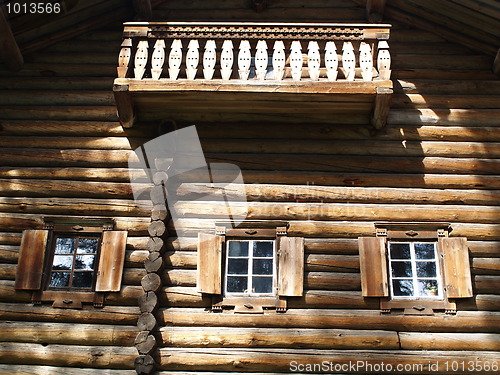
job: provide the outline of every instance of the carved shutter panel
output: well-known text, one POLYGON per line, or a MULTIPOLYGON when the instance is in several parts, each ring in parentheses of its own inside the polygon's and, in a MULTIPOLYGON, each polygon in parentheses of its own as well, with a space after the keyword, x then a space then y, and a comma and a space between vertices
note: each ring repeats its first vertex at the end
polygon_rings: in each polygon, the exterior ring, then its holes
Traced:
POLYGON ((466 237, 456 237, 452 238, 438 238, 438 250, 440 253, 443 260, 444 278, 444 282, 448 298, 464 298, 473 297, 471 274, 467 241, 466 237))
POLYGON ((100 254, 96 286, 96 292, 115 292, 120 291, 125 255, 125 251, 127 236, 127 231, 104 231, 103 233, 100 254))
POLYGON ((388 278, 385 244, 385 238, 379 237, 360 237, 358 240, 359 246, 360 264, 362 291, 363 297, 389 297, 388 278))
POLYGON ((15 285, 15 289, 22 290, 37 290, 41 288, 41 284, 44 265, 44 255, 49 232, 48 230, 27 230, 23 231, 16 274, 15 285))
POLYGON ((303 296, 304 260, 304 238, 300 237, 280 237, 279 240, 278 265, 278 295, 283 296, 303 296))
POLYGON ((197 286, 198 292, 213 294, 221 294, 222 258, 222 236, 211 234, 199 233, 198 238, 198 243, 197 266, 198 270, 197 275, 197 286))

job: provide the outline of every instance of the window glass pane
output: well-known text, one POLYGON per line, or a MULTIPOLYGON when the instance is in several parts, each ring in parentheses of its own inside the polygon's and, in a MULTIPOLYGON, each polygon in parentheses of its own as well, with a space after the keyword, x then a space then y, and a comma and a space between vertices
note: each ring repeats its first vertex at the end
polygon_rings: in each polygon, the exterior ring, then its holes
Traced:
POLYGON ((438 290, 438 285, 437 280, 419 280, 418 282, 418 286, 420 293, 421 296, 434 296, 439 294, 437 288, 438 290))
POLYGON ((256 257, 273 257, 273 242, 269 241, 262 242, 258 241, 260 242, 254 242, 253 245, 253 256, 256 257))
POLYGON ((94 255, 77 255, 75 260, 75 264, 74 268, 77 270, 93 270, 94 268, 94 255))
POLYGON ((75 272, 73 276, 73 279, 72 286, 76 288, 91 288, 92 286, 93 273, 91 272, 75 272))
POLYGON ((96 238, 80 238, 78 242, 77 254, 78 253, 85 253, 89 254, 92 253, 96 253, 98 245, 98 239, 96 238))
POLYGON ((55 255, 54 258, 52 269, 55 270, 71 270, 72 268, 73 256, 71 255, 55 255))
POLYGON ((416 259, 434 259, 435 257, 434 244, 432 243, 415 243, 415 253, 416 259))
POLYGON ((413 284, 412 280, 393 280, 393 292, 394 296, 412 296, 414 295, 414 291, 413 284))
POLYGON ((413 276, 412 271, 411 262, 392 262, 391 264, 392 272, 392 276, 395 277, 411 277, 413 276))
POLYGON ((253 292, 256 293, 272 293, 273 285, 273 281, 272 277, 253 277, 253 292))
POLYGON ((249 244, 248 242, 238 241, 229 241, 229 247, 228 256, 231 257, 248 257, 248 250, 249 244))
POLYGON ((247 277, 243 277, 227 276, 227 292, 240 293, 245 292, 247 289, 247 277))
POLYGON ((57 238, 56 241, 55 254, 69 254, 73 253, 75 244, 75 239, 73 238, 57 238))
POLYGON ((391 243, 390 246, 391 259, 410 259, 410 245, 408 244, 395 243, 391 243))
POLYGON ((54 272, 51 274, 49 286, 52 287, 68 287, 69 284, 70 274, 69 272, 54 272))
POLYGON ((231 275, 239 275, 243 274, 244 275, 248 273, 248 259, 241 259, 238 258, 234 259, 228 259, 228 274, 231 275))
POLYGON ((253 274, 258 275, 272 275, 273 273, 273 259, 254 259, 253 262, 253 274))
POLYGON ((435 277, 437 276, 436 271, 436 263, 434 262, 416 262, 417 273, 417 277, 435 277))

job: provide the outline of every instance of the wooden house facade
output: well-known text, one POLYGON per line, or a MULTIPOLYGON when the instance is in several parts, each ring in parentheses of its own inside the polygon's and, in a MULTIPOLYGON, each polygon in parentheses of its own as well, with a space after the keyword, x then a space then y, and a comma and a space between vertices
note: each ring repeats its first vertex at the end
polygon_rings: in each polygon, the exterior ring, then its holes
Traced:
MULTIPOLYGON (((317 373, 498 374, 500 343, 500 77, 499 36, 500 8, 494 0, 461 1, 359 0, 228 0, 104 1, 63 1, 63 12, 51 25, 31 15, 32 29, 4 3, 0 22, 2 59, 0 73, 0 374, 112 374, 317 373), (172 159, 170 149, 148 158, 147 145, 164 136, 191 129, 194 124, 206 166, 172 159), (284 61, 272 58, 283 40, 284 61), (247 39, 250 55, 240 52, 247 39), (212 74, 208 58, 211 52, 215 61, 212 74), (355 66, 349 69, 351 51, 355 66)), ((183 143, 169 145, 182 153, 183 143)))

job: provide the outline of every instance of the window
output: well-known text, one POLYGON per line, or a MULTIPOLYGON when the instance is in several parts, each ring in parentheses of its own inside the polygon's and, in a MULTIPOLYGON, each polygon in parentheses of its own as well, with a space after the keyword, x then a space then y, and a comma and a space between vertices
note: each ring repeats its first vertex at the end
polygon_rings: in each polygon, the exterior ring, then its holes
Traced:
POLYGON ((34 303, 40 303, 46 301, 52 301, 54 307, 64 307, 81 308, 82 303, 92 303, 96 306, 102 306, 104 299, 104 292, 120 292, 127 237, 127 231, 112 231, 113 221, 97 219, 80 220, 77 224, 72 219, 56 218, 54 222, 46 222, 46 229, 40 230, 27 230, 23 231, 16 274, 15 289, 32 291, 32 299, 34 303))
POLYGON ((97 237, 62 235, 56 235, 54 239, 53 252, 51 261, 50 274, 48 281, 48 289, 77 289, 90 290, 94 287, 96 274, 95 267, 97 264, 97 260, 100 241, 101 237, 97 237))
POLYGON ((452 313, 456 311, 455 299, 473 297, 467 238, 460 237, 448 237, 449 224, 435 223, 403 224, 393 223, 376 224, 377 237, 359 237, 359 246, 362 296, 380 298, 380 308, 388 313, 393 309, 402 309, 409 314, 430 314, 435 310, 442 310, 452 313))
POLYGON ((227 242, 226 257, 225 282, 225 295, 273 295, 275 291, 275 242, 267 240, 230 240, 227 242))
POLYGON ((212 295, 212 311, 223 311, 224 308, 231 309, 236 313, 262 313, 264 309, 276 309, 276 311, 285 311, 287 297, 300 297, 303 293, 304 261, 304 237, 288 237, 286 227, 260 227, 258 223, 250 223, 254 226, 245 229, 221 227, 216 227, 215 234, 209 233, 199 233, 198 237, 197 266, 197 289, 200 293, 212 295))
POLYGON ((431 298, 438 299, 443 297, 442 285, 440 277, 439 266, 437 255, 435 242, 399 242, 389 241, 388 246, 391 296, 395 299, 414 298, 431 298))

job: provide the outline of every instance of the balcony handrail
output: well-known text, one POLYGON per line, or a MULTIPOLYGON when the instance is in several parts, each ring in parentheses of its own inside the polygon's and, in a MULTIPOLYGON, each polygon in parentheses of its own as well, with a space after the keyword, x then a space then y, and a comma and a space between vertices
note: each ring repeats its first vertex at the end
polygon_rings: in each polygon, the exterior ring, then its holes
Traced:
POLYGON ((286 23, 200 22, 131 22, 124 24, 124 37, 119 57, 118 78, 123 78, 142 81, 180 81, 184 80, 204 82, 209 81, 236 81, 243 84, 253 81, 275 83, 289 80, 294 81, 330 82, 339 81, 386 81, 390 79, 390 68, 391 60, 388 41, 391 26, 387 24, 286 23))

